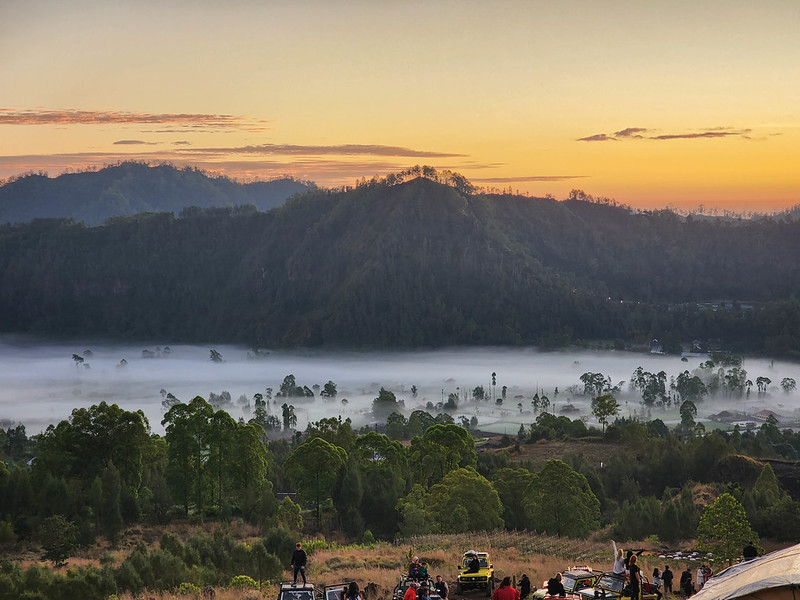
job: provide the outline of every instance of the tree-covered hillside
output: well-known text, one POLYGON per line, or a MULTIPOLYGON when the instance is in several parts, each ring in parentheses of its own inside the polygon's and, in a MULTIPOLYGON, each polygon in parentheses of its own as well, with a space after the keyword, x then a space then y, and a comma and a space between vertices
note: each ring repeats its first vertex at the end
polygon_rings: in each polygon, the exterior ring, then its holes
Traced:
POLYGON ((128 216, 143 212, 178 212, 190 206, 202 207, 231 206, 250 204, 261 210, 268 210, 283 203, 289 196, 304 192, 313 186, 289 178, 244 184, 222 177, 213 177, 195 169, 187 168, 179 169, 169 165, 151 166, 142 163, 126 162, 97 171, 65 174, 52 178, 36 173, 13 179, 0 186, 0 223, 21 223, 37 218, 69 218, 92 225, 102 223, 109 217, 128 216))
POLYGON ((114 219, 94 228, 59 219, 0 228, 0 330, 66 335, 103 335, 187 341, 235 341, 263 345, 413 346, 459 344, 564 344, 583 339, 647 341, 654 337, 672 344, 695 339, 743 350, 790 354, 800 349, 800 278, 795 257, 800 255, 800 223, 775 220, 724 222, 686 220, 670 212, 643 213, 578 199, 568 201, 474 194, 422 178, 398 184, 371 182, 346 191, 314 190, 264 214, 251 208, 190 209, 177 216, 161 213, 114 219), (712 303, 723 299, 739 301, 726 306, 712 303))

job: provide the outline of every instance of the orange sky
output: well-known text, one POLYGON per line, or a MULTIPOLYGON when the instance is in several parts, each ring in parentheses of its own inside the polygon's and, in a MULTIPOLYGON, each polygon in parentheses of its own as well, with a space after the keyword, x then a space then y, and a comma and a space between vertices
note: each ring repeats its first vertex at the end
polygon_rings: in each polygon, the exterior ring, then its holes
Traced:
POLYGON ((107 2, 7 0, 0 7, 0 178, 41 169, 51 174, 130 159, 193 165, 242 179, 269 179, 286 173, 324 185, 339 185, 421 164, 459 171, 476 184, 562 198, 574 187, 638 207, 711 208, 768 211, 800 203, 800 1, 537 1, 227 0, 148 0, 107 2))

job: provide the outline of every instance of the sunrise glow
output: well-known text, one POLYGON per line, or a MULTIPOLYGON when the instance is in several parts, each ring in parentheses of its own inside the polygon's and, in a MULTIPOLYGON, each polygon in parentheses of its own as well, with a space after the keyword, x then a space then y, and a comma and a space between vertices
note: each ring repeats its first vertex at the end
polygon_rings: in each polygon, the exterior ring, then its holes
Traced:
POLYGON ((190 165, 243 180, 268 179, 286 174, 332 187, 422 164, 460 172, 477 185, 563 199, 573 187, 637 207, 711 208, 766 212, 800 204, 800 4, 794 1, 739 2, 505 1, 486 3, 449 1, 415 2, 266 1, 67 2, 13 0, 0 4, 0 178, 32 171, 61 172, 132 160, 190 165))

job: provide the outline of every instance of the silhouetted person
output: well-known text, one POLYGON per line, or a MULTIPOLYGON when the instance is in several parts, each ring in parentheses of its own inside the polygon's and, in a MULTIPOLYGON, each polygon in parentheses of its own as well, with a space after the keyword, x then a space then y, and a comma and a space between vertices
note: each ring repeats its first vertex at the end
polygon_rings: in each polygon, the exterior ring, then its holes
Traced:
POLYGON ((305 569, 307 561, 307 557, 306 553, 302 548, 301 542, 297 542, 295 551, 293 552, 291 565, 293 568, 293 583, 296 585, 298 574, 302 575, 303 584, 306 585, 306 580, 305 569))
POLYGON ((743 549, 743 557, 745 561, 751 560, 757 557, 758 553, 756 548, 752 541, 749 541, 747 545, 743 549))
POLYGON ((673 581, 674 575, 667 564, 665 567, 661 577, 664 587, 665 595, 668 596, 672 595, 673 591, 673 581))
POLYGON ((561 573, 557 573, 554 577, 548 580, 547 588, 547 592, 549 596, 553 596, 566 597, 566 591, 563 585, 562 581, 562 577, 561 573))
POLYGON ((525 600, 530 595, 531 587, 531 583, 529 579, 526 574, 523 574, 518 584, 520 592, 520 600, 525 600))

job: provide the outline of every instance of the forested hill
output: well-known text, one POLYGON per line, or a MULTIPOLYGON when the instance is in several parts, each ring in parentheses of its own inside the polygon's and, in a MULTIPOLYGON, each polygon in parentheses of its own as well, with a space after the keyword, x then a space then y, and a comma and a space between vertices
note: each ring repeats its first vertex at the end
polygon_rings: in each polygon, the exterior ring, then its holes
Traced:
POLYGON ((257 345, 432 346, 455 344, 564 344, 587 338, 640 342, 656 337, 670 343, 698 339, 740 350, 792 354, 800 348, 800 266, 800 223, 769 220, 726 222, 685 220, 669 212, 634 214, 623 208, 588 202, 468 194, 424 178, 396 185, 375 182, 347 191, 316 190, 291 199, 283 206, 263 214, 251 208, 191 210, 180 215, 152 214, 116 219, 96 228, 54 219, 0 228, 0 330, 63 335, 92 335, 184 341, 246 342, 257 345), (728 309, 697 304, 722 299, 737 299, 743 303, 728 309))
POLYGON ((42 175, 27 175, 11 180, 0 187, 0 223, 21 223, 37 218, 69 218, 92 225, 98 224, 113 216, 128 216, 143 212, 178 212, 192 206, 201 207, 232 206, 251 204, 261 210, 268 210, 283 203, 289 196, 307 191, 310 185, 289 178, 244 184, 222 177, 212 177, 201 171, 189 168, 180 169, 169 165, 151 166, 142 163, 126 162, 97 171, 65 174, 52 178, 42 175))

